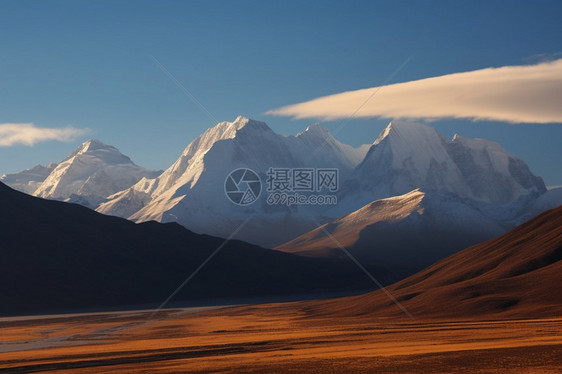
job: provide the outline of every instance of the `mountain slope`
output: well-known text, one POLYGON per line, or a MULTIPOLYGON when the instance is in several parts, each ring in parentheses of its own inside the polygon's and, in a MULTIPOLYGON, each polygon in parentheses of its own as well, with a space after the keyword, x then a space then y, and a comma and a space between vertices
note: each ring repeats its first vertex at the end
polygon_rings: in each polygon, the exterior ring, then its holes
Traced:
MULTIPOLYGON (((0 229, 2 233, 0 244, 0 300, 0 314, 17 314, 62 311, 79 308, 97 308, 149 303, 158 304, 167 298, 224 240, 219 238, 196 234, 176 224, 163 224, 152 222, 137 224, 120 218, 105 216, 79 205, 37 198, 18 192, 0 183, 0 229)), ((226 297, 241 297, 289 295, 339 289, 364 288, 367 280, 349 262, 313 260, 263 249, 240 241, 230 241, 173 300, 181 300, 226 297)))
POLYGON ((58 164, 51 163, 46 166, 38 165, 30 169, 11 174, 5 174, 0 177, 0 182, 4 183, 17 190, 29 194, 33 194, 48 176, 55 168, 58 164))
POLYGON ((136 165, 126 156, 120 153, 115 147, 106 145, 98 140, 90 140, 85 142, 55 167, 32 194, 39 197, 79 202, 89 207, 94 208, 108 196, 129 187, 144 177, 155 177, 159 172, 150 171, 136 165))
POLYGON ((505 228, 485 216, 481 212, 467 204, 467 201, 451 195, 415 190, 403 195, 374 201, 358 210, 320 227, 276 248, 280 251, 315 257, 337 257, 345 255, 338 245, 343 246, 349 250, 365 264, 376 264, 385 267, 396 276, 391 280, 395 281, 422 269, 434 262, 461 249, 504 233, 505 228))
MULTIPOLYGON (((562 280, 562 206, 545 212, 502 236, 471 247, 449 257, 418 273, 387 288, 390 293, 416 318, 476 318, 521 318, 560 317, 562 313, 562 293, 558 290, 562 280)), ((310 314, 317 315, 374 317, 379 316, 404 316, 403 312, 380 290, 363 295, 324 302, 305 303, 300 306, 310 314)))

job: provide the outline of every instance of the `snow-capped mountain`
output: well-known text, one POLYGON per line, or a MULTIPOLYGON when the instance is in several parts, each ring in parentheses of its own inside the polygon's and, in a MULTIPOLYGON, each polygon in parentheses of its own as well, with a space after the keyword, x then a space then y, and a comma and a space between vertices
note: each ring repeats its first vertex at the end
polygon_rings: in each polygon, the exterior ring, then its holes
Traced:
MULTIPOLYGON (((144 177, 155 177, 159 172, 149 171, 133 163, 130 158, 120 153, 115 147, 107 145, 97 140, 90 140, 85 142, 80 146, 65 159, 56 165, 31 194, 39 197, 76 202, 89 207, 94 208, 108 196, 129 187, 144 177)), ((7 185, 11 184, 6 180, 7 185)))
MULTIPOLYGON (((542 179, 532 174, 524 162, 506 152, 499 144, 481 139, 469 139, 456 135, 449 142, 434 129, 424 125, 392 121, 372 144, 354 148, 338 141, 322 125, 314 124, 295 136, 282 136, 271 130, 265 123, 240 116, 234 122, 222 122, 206 131, 188 145, 177 160, 164 172, 151 172, 136 165, 114 147, 92 140, 84 143, 62 162, 2 177, 8 184, 37 196, 79 203, 105 214, 123 217, 138 222, 154 220, 161 222, 176 222, 198 233, 237 238, 266 247, 278 246, 314 229, 320 224, 332 222, 353 212, 368 212, 376 222, 387 213, 366 209, 375 200, 397 197, 392 206, 398 212, 409 208, 400 196, 420 188, 423 192, 424 205, 443 200, 442 215, 457 214, 452 221, 434 220, 434 226, 449 226, 456 220, 477 229, 469 235, 487 237, 488 228, 505 231, 560 202, 560 193, 547 193, 542 179), (339 189, 329 192, 337 197, 337 204, 273 204, 269 203, 270 168, 315 170, 325 168, 339 171, 339 189), (226 177, 236 169, 252 169, 260 181, 260 189, 251 191, 256 201, 249 205, 235 205, 225 192, 230 183, 248 185, 248 180, 236 182, 226 177)), ((413 218, 407 218, 401 223, 416 225, 413 218)), ((315 192, 308 191, 298 193, 309 196, 315 192)), ((421 219, 424 223, 431 215, 426 214, 421 219)))
POLYGON ((58 165, 55 163, 51 163, 46 166, 38 165, 32 168, 17 173, 9 174, 5 174, 0 177, 0 181, 21 192, 29 194, 33 194, 41 184, 55 168, 58 165))
POLYGON ((453 137, 452 141, 447 143, 447 148, 451 157, 460 170, 464 181, 468 186, 470 191, 467 196, 474 199, 496 204, 504 204, 512 202, 528 195, 537 196, 546 192, 546 187, 542 179, 532 174, 525 162, 504 150, 498 143, 482 139, 470 139, 457 135, 453 137))
MULTIPOLYGON (((352 171, 363 159, 367 150, 366 146, 355 148, 337 141, 325 128, 318 124, 309 126, 305 131, 294 136, 284 137, 273 132, 265 123, 239 116, 234 122, 222 122, 207 131, 190 143, 175 163, 155 179, 144 178, 130 189, 153 197, 158 196, 165 192, 178 183, 185 184, 195 184, 206 167, 205 162, 216 154, 219 159, 222 155, 217 152, 227 152, 226 147, 232 147, 233 157, 227 162, 243 167, 247 167, 265 171, 271 166, 303 167, 309 165, 337 167, 348 173, 352 171), (221 141, 228 141, 229 146, 222 146, 221 141), (213 148, 210 156, 206 154, 213 148)), ((129 191, 125 191, 117 195, 122 196, 129 191)))
POLYGON ((340 246, 349 250, 366 265, 371 264, 382 270, 386 269, 390 280, 395 280, 420 270, 434 262, 459 250, 502 234, 506 231, 505 226, 486 216, 468 201, 450 193, 426 192, 417 189, 403 195, 377 200, 366 205, 358 210, 323 225, 276 248, 281 251, 313 257, 346 257, 340 246))
POLYGON ((322 125, 314 124, 295 136, 282 136, 274 132, 264 123, 239 116, 234 122, 221 122, 190 143, 174 164, 156 178, 143 178, 131 187, 114 194, 96 209, 102 213, 124 217, 139 222, 154 220, 162 222, 177 222, 197 232, 226 237, 235 232, 234 237, 265 246, 279 245, 314 228, 320 223, 329 222, 358 209, 378 199, 402 195, 418 188, 432 195, 453 196, 469 208, 460 210, 480 213, 468 215, 483 223, 479 214, 491 220, 505 231, 512 228, 527 205, 546 190, 541 178, 534 176, 524 162, 506 152, 499 144, 481 139, 468 139, 457 135, 449 142, 434 129, 424 125, 392 121, 372 145, 354 148, 339 142, 322 125), (339 170, 340 183, 337 206, 272 206, 267 204, 265 192, 253 205, 238 206, 229 201, 224 192, 226 177, 235 169, 248 168, 258 173, 264 191, 268 178, 267 171, 271 168, 335 168, 339 170))
POLYGON ((271 207, 264 199, 247 207, 237 206, 228 200, 224 192, 225 178, 235 169, 248 168, 258 173, 264 185, 267 178, 266 174, 269 168, 338 168, 341 176, 348 177, 365 155, 366 147, 354 148, 339 142, 321 125, 313 125, 295 136, 282 136, 273 132, 265 123, 239 116, 234 122, 221 122, 190 143, 175 163, 157 178, 152 179, 144 178, 127 190, 119 192, 96 210, 102 213, 126 217, 139 222, 153 220, 164 222, 175 221, 195 231, 227 237, 251 214, 254 218, 241 228, 236 237, 267 246, 281 243, 313 227, 314 222, 286 207, 271 207), (284 229, 279 231, 278 224, 284 224, 284 229))
POLYGON ((519 200, 532 199, 546 192, 546 188, 541 178, 533 175, 523 161, 505 151, 498 143, 480 139, 470 139, 457 135, 449 142, 432 127, 419 124, 392 121, 374 142, 362 163, 358 167, 341 192, 339 213, 345 213, 340 209, 356 209, 376 199, 400 195, 417 188, 428 190, 452 193, 457 196, 491 204, 510 204, 519 200))
POLYGON ((398 278, 419 270, 433 262, 458 250, 502 234, 545 210, 562 204, 560 192, 555 190, 548 192, 541 178, 533 175, 523 161, 509 154, 497 143, 481 139, 469 139, 456 135, 448 142, 433 128, 423 125, 392 121, 372 145, 365 158, 342 188, 337 206, 326 213, 327 217, 339 212, 341 217, 279 246, 279 250, 313 256, 327 257, 344 254, 333 242, 338 242, 367 263, 377 264, 397 272, 398 278))

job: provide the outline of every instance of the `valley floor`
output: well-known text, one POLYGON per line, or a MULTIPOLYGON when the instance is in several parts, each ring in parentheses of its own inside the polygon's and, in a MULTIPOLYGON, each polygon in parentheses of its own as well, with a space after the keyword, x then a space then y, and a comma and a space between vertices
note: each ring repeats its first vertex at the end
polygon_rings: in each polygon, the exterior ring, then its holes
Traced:
POLYGON ((311 318, 303 308, 293 308, 291 303, 275 306, 248 306, 232 308, 188 309, 165 310, 153 315, 145 311, 135 311, 0 319, 0 372, 7 373, 53 372, 58 373, 167 373, 243 372, 264 373, 282 372, 341 373, 347 372, 358 373, 386 372, 401 373, 468 373, 558 373, 562 371, 562 318, 528 320, 466 321, 410 320, 406 318, 351 318, 346 320, 329 318, 311 318))

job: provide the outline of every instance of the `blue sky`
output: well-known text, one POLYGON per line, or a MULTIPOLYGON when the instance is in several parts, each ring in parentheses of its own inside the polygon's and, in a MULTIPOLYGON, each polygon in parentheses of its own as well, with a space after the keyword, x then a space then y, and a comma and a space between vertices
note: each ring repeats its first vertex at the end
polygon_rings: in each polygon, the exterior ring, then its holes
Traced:
MULTIPOLYGON (((0 3, 0 123, 33 123, 36 127, 91 129, 90 133, 77 136, 71 142, 45 141, 32 146, 18 145, 0 147, 0 173, 12 172, 62 159, 82 141, 95 138, 116 146, 140 165, 155 169, 167 168, 191 140, 215 123, 176 86, 153 62, 152 55, 172 74, 219 120, 232 120, 239 114, 266 121, 276 132, 294 135, 316 120, 266 115, 269 110, 341 92, 493 67, 529 64, 562 57, 562 1, 328 1, 6 1, 0 3), (410 56, 408 63, 395 75, 388 79, 410 56)), ((562 124, 510 124, 499 121, 473 121, 469 119, 441 119, 427 122, 449 138, 455 133, 498 141, 511 153, 524 159, 535 173, 542 176, 548 185, 562 185, 561 160, 562 124)), ((336 136, 342 141, 355 145, 372 142, 387 123, 388 118, 353 119, 336 136)), ((336 130, 346 119, 321 122, 331 130, 336 130)))

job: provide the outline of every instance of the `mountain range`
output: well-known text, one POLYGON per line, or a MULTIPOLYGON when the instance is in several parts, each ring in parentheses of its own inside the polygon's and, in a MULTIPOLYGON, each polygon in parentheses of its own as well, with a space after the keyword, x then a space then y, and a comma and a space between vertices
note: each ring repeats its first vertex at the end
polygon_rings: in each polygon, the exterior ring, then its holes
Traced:
POLYGON ((0 269, 1 294, 6 302, 3 311, 59 310, 129 304, 154 303, 162 300, 206 258, 229 237, 246 241, 230 240, 204 271, 178 295, 178 299, 290 294, 364 288, 373 287, 344 254, 348 251, 385 285, 395 282, 471 245, 503 234, 546 210, 562 204, 562 189, 547 190, 541 178, 534 175, 523 161, 507 153, 499 144, 481 139, 469 139, 456 135, 449 142, 430 126, 392 121, 372 144, 354 148, 338 141, 318 123, 293 137, 276 134, 264 123, 239 116, 234 122, 221 122, 191 142, 174 164, 162 172, 143 169, 113 147, 96 140, 86 141, 63 161, 4 176, 0 180, 25 193, 18 192, 0 183, 2 241, 0 247, 4 260, 0 269), (268 191, 272 170, 338 170, 336 188, 299 192, 308 197, 318 193, 335 195, 338 204, 270 204, 269 198, 278 190, 268 191), (232 202, 225 190, 233 186, 249 186, 238 170, 250 169, 257 175, 250 183, 261 183, 254 202, 245 205, 232 202))
MULTIPOLYGON (((395 240, 397 232, 409 232, 420 247, 419 251, 428 253, 427 261, 436 260, 465 247, 504 233, 545 210, 562 204, 562 189, 547 191, 542 179, 531 172, 525 162, 508 153, 497 143, 481 139, 469 139, 456 134, 449 142, 432 127, 420 124, 392 121, 371 144, 355 148, 337 141, 322 125, 314 124, 295 136, 283 136, 275 133, 265 123, 240 116, 232 122, 221 122, 192 141, 173 164, 163 172, 153 172, 139 167, 115 148, 96 141, 85 142, 64 161, 44 167, 39 166, 21 173, 2 176, 1 180, 21 191, 42 197, 80 203, 101 213, 126 218, 135 222, 175 222, 197 233, 226 237, 234 233, 234 237, 260 246, 315 256, 340 256, 332 241, 320 238, 332 229, 358 256, 380 262, 381 253, 401 254, 412 260, 395 269, 398 277, 419 270, 430 263, 419 263, 412 259, 422 257, 405 238, 395 240), (272 191, 268 191, 272 168, 282 170, 308 170, 329 169, 338 171, 338 181, 335 190, 297 192, 301 195, 328 194, 338 199, 336 204, 270 204, 272 191), (247 168, 255 172, 261 183, 260 195, 251 205, 234 204, 225 193, 225 180, 232 171, 247 168), (386 217, 388 209, 409 213, 386 217), (410 211, 413 196, 417 207, 410 211)), ((389 255, 382 261, 392 267, 396 265, 389 255)))
MULTIPOLYGON (((475 227, 483 227, 477 221, 492 221, 491 226, 506 231, 516 226, 518 217, 531 202, 547 191, 541 177, 534 176, 523 161, 509 154, 497 143, 479 139, 468 139, 457 135, 448 142, 434 129, 428 126, 394 121, 379 135, 372 145, 353 148, 338 141, 321 125, 315 124, 296 136, 282 136, 273 132, 265 123, 238 116, 234 122, 221 122, 190 143, 175 163, 157 178, 144 178, 131 187, 112 196, 96 209, 101 213, 120 216, 139 222, 154 220, 161 222, 176 222, 195 231, 224 237, 237 230, 247 218, 252 217, 237 234, 237 238, 267 247, 279 246, 323 224, 360 209, 378 199, 402 195, 418 188, 425 192, 451 196, 458 199, 454 208, 465 205, 459 212, 472 212, 466 219, 474 218, 475 227), (339 170, 339 187, 336 205, 269 205, 266 192, 255 203, 247 206, 238 206, 229 201, 224 193, 224 181, 230 172, 240 168, 249 168, 259 176, 265 191, 269 168, 331 168, 339 170)), ((490 229, 476 234, 473 229, 465 238, 474 237, 466 244, 475 244, 479 239, 493 237, 499 231, 490 229)))
POLYGON ((349 176, 364 157, 368 147, 353 148, 338 141, 321 125, 313 125, 295 136, 282 136, 272 131, 265 123, 241 117, 232 122, 222 122, 210 129, 190 143, 175 163, 155 179, 143 179, 133 186, 112 196, 96 210, 102 213, 125 217, 138 222, 154 220, 161 222, 176 222, 197 232, 225 237, 237 230, 247 217, 253 216, 237 233, 237 238, 267 247, 284 242, 305 231, 314 228, 316 224, 301 212, 312 210, 316 207, 293 207, 268 205, 264 196, 254 204, 247 206, 238 206, 228 200, 224 190, 225 180, 229 173, 240 168, 249 168, 259 175, 264 191, 268 168, 337 168, 341 179, 349 176))

